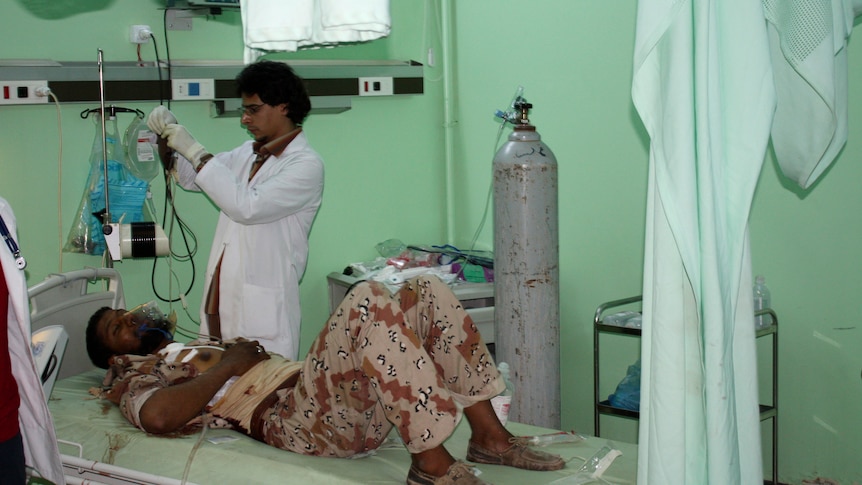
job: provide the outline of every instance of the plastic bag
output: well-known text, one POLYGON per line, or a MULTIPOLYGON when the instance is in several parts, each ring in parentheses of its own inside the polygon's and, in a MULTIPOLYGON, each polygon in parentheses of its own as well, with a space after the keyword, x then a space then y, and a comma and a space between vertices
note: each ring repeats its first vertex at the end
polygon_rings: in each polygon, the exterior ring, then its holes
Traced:
POLYGON ((624 409, 635 411, 639 411, 640 391, 641 369, 640 358, 635 363, 629 366, 626 375, 618 385, 614 393, 609 396, 609 402, 612 406, 624 409))
MULTIPOLYGON (((100 115, 95 114, 97 128, 90 159, 90 170, 84 192, 71 229, 63 250, 69 252, 99 255, 104 253, 106 247, 102 230, 105 203, 104 162, 100 115)), ((125 166, 123 153, 118 136, 116 118, 112 117, 106 121, 106 129, 105 144, 108 156, 108 184, 111 221, 127 223, 153 220, 152 210, 145 204, 149 195, 149 184, 133 175, 125 166)))
POLYGON ((641 312, 629 311, 625 311, 605 316, 602 323, 609 325, 632 328, 642 328, 642 316, 641 312))
POLYGON ((549 485, 582 485, 596 483, 608 485, 611 483, 603 477, 604 473, 610 468, 616 458, 622 455, 621 451, 617 449, 613 441, 609 441, 590 458, 585 461, 575 474, 554 481, 549 485))
POLYGON ((136 116, 125 131, 123 139, 123 147, 125 167, 137 178, 148 182, 152 180, 163 171, 162 165, 158 153, 157 142, 158 136, 148 128, 142 117, 136 116))
POLYGON ((407 250, 407 246, 400 240, 396 239, 389 239, 375 245, 375 248, 383 258, 392 258, 400 255, 407 250))

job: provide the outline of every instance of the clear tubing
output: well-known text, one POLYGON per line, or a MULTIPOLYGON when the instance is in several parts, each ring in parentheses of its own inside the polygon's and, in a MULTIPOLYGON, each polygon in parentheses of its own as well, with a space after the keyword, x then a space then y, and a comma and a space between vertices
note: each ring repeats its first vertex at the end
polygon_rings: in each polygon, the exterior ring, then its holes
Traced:
POLYGON ((568 432, 561 432, 549 434, 532 436, 528 438, 530 444, 536 446, 545 446, 557 444, 576 443, 584 440, 585 437, 573 431, 568 432))

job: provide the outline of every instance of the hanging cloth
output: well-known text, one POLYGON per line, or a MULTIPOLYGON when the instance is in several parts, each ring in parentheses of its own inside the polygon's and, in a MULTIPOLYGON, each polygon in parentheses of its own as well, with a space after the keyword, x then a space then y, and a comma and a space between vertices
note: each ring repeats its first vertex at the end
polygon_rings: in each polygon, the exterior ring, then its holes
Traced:
POLYGON ((848 135, 848 81, 847 44, 856 16, 862 15, 862 0, 763 0, 764 13, 768 22, 770 49, 777 93, 777 102, 772 134, 772 141, 778 163, 783 173, 804 189, 812 185, 831 164, 846 143, 848 135))
POLYGON ((244 53, 244 63, 252 63, 267 52, 293 52, 302 47, 320 47, 346 43, 364 42, 388 36, 391 28, 389 0, 241 0, 241 15, 245 48, 244 53))
POLYGON ((762 470, 751 277, 747 224, 752 199, 766 149, 774 108, 774 91, 761 0, 640 0, 638 4, 632 98, 650 138, 644 274, 638 483, 739 484, 762 482, 762 470))

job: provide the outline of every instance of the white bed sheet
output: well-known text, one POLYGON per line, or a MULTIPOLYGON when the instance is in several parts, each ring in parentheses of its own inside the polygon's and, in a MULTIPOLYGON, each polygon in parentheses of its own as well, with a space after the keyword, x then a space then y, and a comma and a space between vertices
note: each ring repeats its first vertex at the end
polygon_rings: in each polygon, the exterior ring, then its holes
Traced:
MULTIPOLYGON (((211 484, 296 483, 346 485, 404 484, 411 459, 403 446, 394 444, 364 458, 352 459, 325 458, 302 456, 268 446, 234 431, 226 430, 207 430, 205 438, 230 437, 238 439, 219 444, 204 440, 192 460, 187 478, 190 483, 211 484)), ((200 435, 172 438, 150 436, 128 424, 114 404, 91 397, 86 390, 100 384, 104 371, 95 370, 57 381, 49 402, 62 454, 79 456, 76 447, 65 445, 64 441, 79 443, 85 459, 182 480, 189 456, 200 435)), ((533 472, 498 466, 479 465, 484 480, 499 485, 549 484, 574 474, 583 462, 576 458, 561 471, 549 472, 533 472)), ((603 476, 611 483, 635 484, 637 452, 634 444, 614 442, 615 448, 623 452, 603 476)), ((589 458, 608 442, 602 438, 589 437, 584 442, 552 446, 546 449, 567 459, 576 457, 589 458)), ((463 422, 445 445, 454 456, 462 459, 466 454, 469 427, 463 422)), ((509 429, 517 435, 533 435, 554 432, 546 429, 510 422, 509 429)), ((70 470, 67 474, 74 482, 76 473, 70 470)))

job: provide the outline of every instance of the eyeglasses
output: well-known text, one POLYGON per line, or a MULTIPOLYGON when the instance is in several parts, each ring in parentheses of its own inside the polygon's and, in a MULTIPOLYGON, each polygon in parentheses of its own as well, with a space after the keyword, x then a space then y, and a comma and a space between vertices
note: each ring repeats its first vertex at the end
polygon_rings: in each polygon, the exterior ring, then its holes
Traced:
POLYGON ((241 116, 245 115, 252 116, 256 115, 265 104, 255 104, 251 105, 244 105, 237 109, 241 116))

